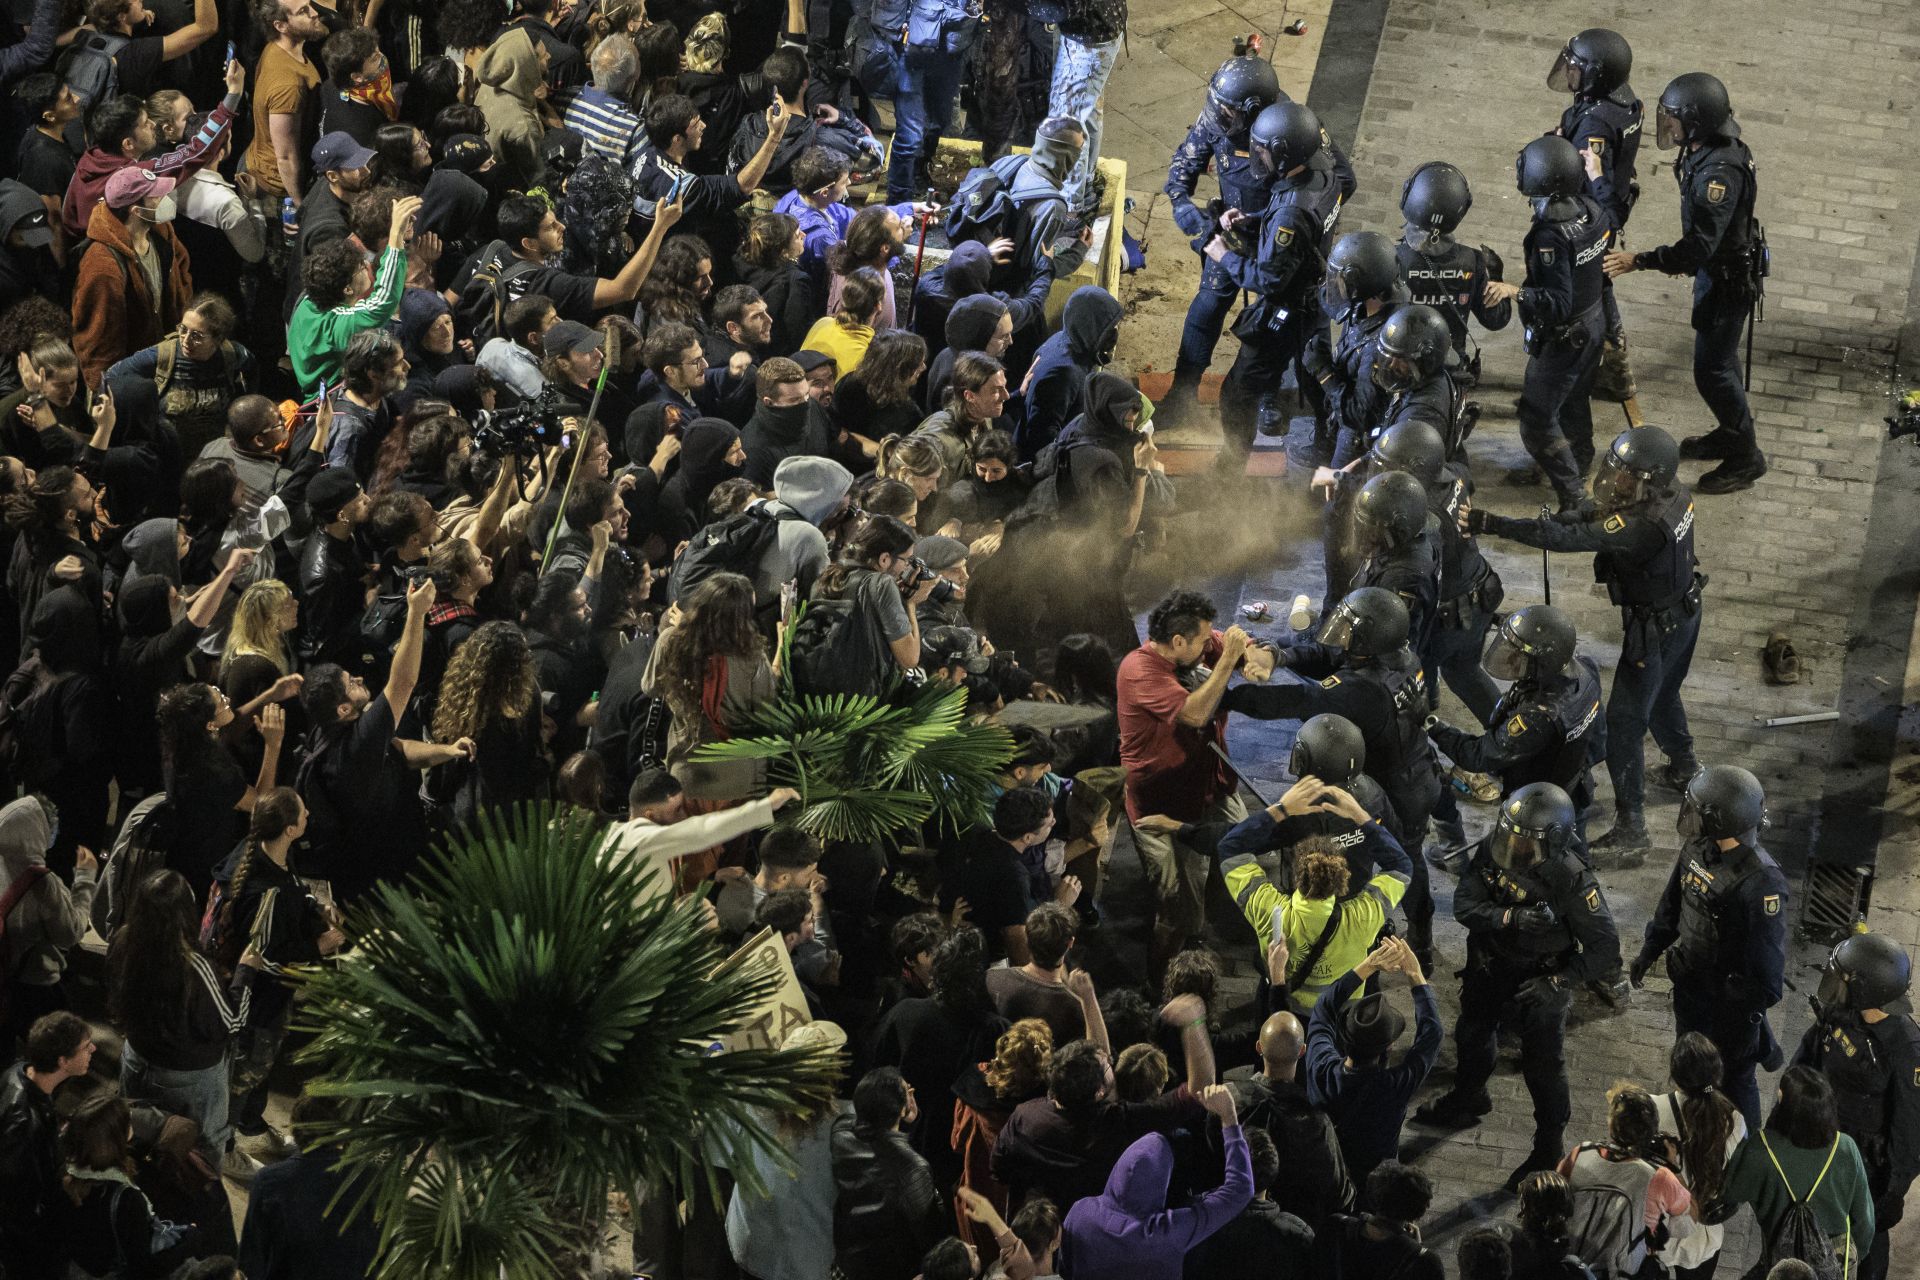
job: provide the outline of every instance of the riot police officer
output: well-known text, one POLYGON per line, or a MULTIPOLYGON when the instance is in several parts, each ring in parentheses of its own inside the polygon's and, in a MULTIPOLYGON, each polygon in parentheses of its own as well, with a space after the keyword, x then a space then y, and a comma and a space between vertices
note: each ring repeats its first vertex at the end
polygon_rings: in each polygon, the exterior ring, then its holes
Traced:
POLYGON ((1757 304, 1766 267, 1764 242, 1754 215, 1757 181, 1751 153, 1741 139, 1724 84, 1712 75, 1696 71, 1676 78, 1664 90, 1657 109, 1657 145, 1664 150, 1682 148, 1674 170, 1681 194, 1682 240, 1646 251, 1608 253, 1604 269, 1613 278, 1648 267, 1671 275, 1693 275, 1694 374, 1696 386, 1718 424, 1707 435, 1688 437, 1681 444, 1682 458, 1721 460, 1721 465, 1702 476, 1696 487, 1703 493, 1718 494, 1749 488, 1768 468, 1759 446, 1739 364, 1739 336, 1757 304))
POLYGON ((1437 311, 1422 304, 1409 304, 1396 310, 1376 334, 1370 376, 1388 399, 1371 431, 1375 434, 1407 423, 1424 423, 1440 433, 1446 446, 1448 462, 1458 458, 1462 440, 1458 435, 1461 408, 1453 376, 1447 366, 1450 339, 1445 320, 1437 311))
POLYGON ((1324 310, 1342 325, 1338 340, 1330 346, 1317 338, 1302 358, 1307 371, 1320 385, 1327 404, 1328 424, 1336 439, 1333 467, 1343 467, 1362 451, 1349 442, 1363 439, 1376 420, 1384 393, 1372 375, 1373 340, 1405 297, 1391 243, 1374 231, 1346 233, 1335 243, 1320 290, 1324 310))
POLYGON ((1579 507, 1583 475, 1593 459, 1592 424, 1587 392, 1600 351, 1604 328, 1601 304, 1602 262, 1613 229, 1611 215, 1586 191, 1582 163, 1571 143, 1550 135, 1530 142, 1516 157, 1518 188, 1533 202, 1535 217, 1526 239, 1526 285, 1489 282, 1484 291, 1488 302, 1517 298, 1529 355, 1518 412, 1523 444, 1557 494, 1562 512, 1579 507))
MULTIPOLYGON (((1380 587, 1360 587, 1348 593, 1328 617, 1317 643, 1303 642, 1278 650, 1275 662, 1309 679, 1268 685, 1243 684, 1228 690, 1221 706, 1261 720, 1303 720, 1326 712, 1343 717, 1359 728, 1364 740, 1368 773, 1382 786, 1397 818, 1397 830, 1416 836, 1424 832, 1440 789, 1432 747, 1423 730, 1427 694, 1418 658, 1409 647, 1408 608, 1397 594, 1380 587)), ((1430 957, 1433 904, 1423 863, 1415 857, 1412 885, 1405 901, 1409 943, 1422 957, 1430 957)))
POLYGON ((1468 954, 1455 1033, 1458 1065, 1453 1089, 1415 1111, 1415 1122, 1455 1129, 1472 1127, 1492 1108, 1486 1085, 1496 1063, 1496 1034, 1504 1017, 1519 1022, 1522 1072, 1535 1110, 1531 1153, 1506 1181, 1510 1191, 1530 1172, 1553 1168, 1564 1155, 1563 1132, 1572 1111, 1563 1052, 1565 1021, 1574 986, 1603 979, 1620 964, 1616 927, 1599 884, 1574 851, 1574 804, 1564 791, 1550 783, 1536 782, 1522 787, 1503 800, 1493 831, 1473 848, 1468 868, 1455 891, 1454 915, 1468 930, 1468 954))
POLYGON ((1407 607, 1412 648, 1424 660, 1431 642, 1433 618, 1440 594, 1441 558, 1439 523, 1429 511, 1426 491, 1417 479, 1401 472, 1386 472, 1366 481, 1354 503, 1355 543, 1365 558, 1350 581, 1350 588, 1379 587, 1393 592, 1407 607))
MULTIPOLYGON (((1172 158, 1163 190, 1171 201, 1175 222, 1201 252, 1227 209, 1258 217, 1268 205, 1274 175, 1255 171, 1250 152, 1249 127, 1265 108, 1288 100, 1271 63, 1257 56, 1243 55, 1227 59, 1211 78, 1205 107, 1172 158), (1220 194, 1207 208, 1194 204, 1193 197, 1200 175, 1212 169, 1220 194)), ((1203 256, 1199 286, 1187 312, 1171 390, 1155 414, 1165 429, 1194 407, 1201 376, 1208 367, 1239 286, 1217 263, 1203 256)), ((1323 133, 1322 140, 1343 199, 1351 196, 1356 186, 1352 167, 1340 149, 1323 133)), ((1250 257, 1251 242, 1240 251, 1250 257)))
POLYGON ((1406 225, 1395 255, 1411 301, 1436 309, 1447 322, 1461 386, 1477 386, 1480 374, 1480 351, 1468 336, 1469 316, 1490 332, 1504 328, 1511 322, 1512 302, 1508 298, 1489 303, 1485 284, 1503 279, 1504 265, 1498 254, 1484 244, 1475 250, 1459 243, 1453 235, 1472 206, 1472 194, 1466 177, 1455 165, 1442 161, 1430 161, 1416 168, 1403 185, 1400 207, 1406 225))
POLYGON ((1920 1029, 1913 1018, 1908 996, 1912 963, 1902 947, 1880 934, 1864 933, 1848 937, 1833 950, 1813 1003, 1816 1020, 1801 1042, 1793 1061, 1821 1070, 1832 1083, 1841 1130, 1854 1138, 1863 1158, 1874 1203, 1876 1233, 1872 1247, 1856 1272, 1860 1280, 1886 1280, 1889 1262, 1889 1232, 1901 1220, 1908 1188, 1920 1170, 1920 1029))
POLYGON ((1552 551, 1586 551, 1595 553, 1595 574, 1623 615, 1622 653, 1608 697, 1606 719, 1607 765, 1615 796, 1616 825, 1589 845, 1594 857, 1623 866, 1638 866, 1650 844, 1644 822, 1644 738, 1649 729, 1668 758, 1660 780, 1679 791, 1698 769, 1681 693, 1699 633, 1703 576, 1696 569, 1693 508, 1687 489, 1674 480, 1679 453, 1670 435, 1656 427, 1641 427, 1619 434, 1596 470, 1592 486, 1594 510, 1571 521, 1501 517, 1475 508, 1466 514, 1467 531, 1491 534, 1552 551))
MULTIPOLYGON (((1628 82, 1632 66, 1632 49, 1621 34, 1607 29, 1587 29, 1570 38, 1546 77, 1549 88, 1572 94, 1572 102, 1563 110, 1555 133, 1596 158, 1607 190, 1602 200, 1613 216, 1617 232, 1623 234, 1638 193, 1635 162, 1642 137, 1642 106, 1628 82)), ((1610 281, 1604 281, 1602 296, 1605 331, 1603 351, 1592 389, 1599 398, 1621 401, 1631 426, 1642 425, 1622 322, 1610 281)))
POLYGON ((1548 782, 1568 793, 1575 807, 1575 835, 1583 847, 1584 833, 1579 814, 1593 798, 1590 764, 1597 757, 1604 735, 1600 676, 1595 662, 1576 653, 1577 635, 1572 619, 1560 609, 1545 604, 1527 606, 1506 616, 1487 649, 1483 667, 1492 677, 1513 682, 1492 711, 1485 731, 1474 735, 1432 717, 1427 730, 1437 746, 1461 769, 1497 774, 1504 794, 1534 782, 1548 782))
MULTIPOLYGON (((1234 329, 1242 345, 1222 387, 1221 411, 1223 432, 1230 454, 1245 455, 1252 447, 1256 416, 1263 435, 1283 434, 1288 426, 1279 401, 1280 381, 1287 366, 1296 366, 1296 384, 1316 417, 1316 451, 1330 455, 1332 441, 1323 439, 1325 407, 1318 383, 1299 366, 1304 352, 1327 326, 1316 300, 1325 245, 1343 202, 1317 117, 1301 104, 1282 103, 1263 109, 1250 130, 1251 164, 1256 174, 1274 176, 1274 187, 1249 255, 1236 252, 1219 233, 1206 243, 1203 253, 1237 284, 1258 294, 1243 309, 1234 329)), ((1251 216, 1230 209, 1221 216, 1223 234, 1251 224, 1251 216)))
POLYGON ((1683 846, 1629 973, 1637 989, 1654 962, 1665 952, 1672 981, 1676 1036, 1698 1030, 1720 1050, 1724 1069, 1722 1088, 1746 1118, 1750 1132, 1762 1123, 1754 1067, 1770 1061, 1777 1067, 1780 1053, 1766 1015, 1785 990, 1787 880, 1774 859, 1758 843, 1766 812, 1764 791, 1752 773, 1734 765, 1704 767, 1686 786, 1678 821, 1683 846))

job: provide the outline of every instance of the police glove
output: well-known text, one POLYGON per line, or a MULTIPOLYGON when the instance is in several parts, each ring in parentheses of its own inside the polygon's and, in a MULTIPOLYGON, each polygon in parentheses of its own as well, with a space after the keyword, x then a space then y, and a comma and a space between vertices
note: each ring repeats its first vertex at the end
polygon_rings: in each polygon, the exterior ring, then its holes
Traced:
POLYGON ((1469 509, 1465 516, 1466 530, 1469 535, 1478 535, 1484 532, 1488 513, 1482 508, 1476 506, 1469 509))
POLYGON ((1656 957, 1650 955, 1643 951, 1636 958, 1629 967, 1628 977, 1631 985, 1635 990, 1643 988, 1645 979, 1656 957))
POLYGON ((1514 1001, 1517 1006, 1527 1008, 1550 1002, 1558 997, 1563 988, 1560 978, 1554 974, 1545 974, 1530 979, 1521 985, 1515 993, 1514 1001))
POLYGON ((1509 912, 1509 922, 1512 927, 1525 931, 1542 931, 1553 928, 1559 919, 1549 904, 1542 902, 1536 902, 1520 907, 1512 908, 1509 912))

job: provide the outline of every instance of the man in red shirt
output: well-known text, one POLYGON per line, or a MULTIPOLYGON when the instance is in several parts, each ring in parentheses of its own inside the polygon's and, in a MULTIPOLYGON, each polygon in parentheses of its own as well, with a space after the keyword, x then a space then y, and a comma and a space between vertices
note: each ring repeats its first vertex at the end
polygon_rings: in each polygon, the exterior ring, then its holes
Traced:
POLYGON ((1188 823, 1223 821, 1234 824, 1246 816, 1230 768, 1209 748, 1215 743, 1225 746, 1224 718, 1218 709, 1231 677, 1249 653, 1249 636, 1236 625, 1222 634, 1211 627, 1217 611, 1206 595, 1176 590, 1149 614, 1147 642, 1124 658, 1118 670, 1118 718, 1127 810, 1136 846, 1158 898, 1152 962, 1157 973, 1203 926, 1208 859, 1170 834, 1141 829, 1139 818, 1161 814, 1188 823))

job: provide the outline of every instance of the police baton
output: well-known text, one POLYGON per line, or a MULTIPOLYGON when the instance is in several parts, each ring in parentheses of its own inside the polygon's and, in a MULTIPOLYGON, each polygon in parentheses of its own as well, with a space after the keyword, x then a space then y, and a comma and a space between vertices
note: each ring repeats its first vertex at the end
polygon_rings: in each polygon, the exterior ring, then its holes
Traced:
MULTIPOLYGON (((1543 546, 1541 550, 1543 579, 1544 602, 1547 606, 1552 606, 1549 551, 1543 546)), ((1547 504, 1542 504, 1540 512, 1542 518, 1551 518, 1551 513, 1547 504)))
POLYGON ((1268 799, 1255 784, 1232 760, 1216 741, 1210 741, 1209 746, 1212 751, 1233 773, 1238 780, 1251 792, 1264 808, 1270 808, 1276 802, 1268 799))

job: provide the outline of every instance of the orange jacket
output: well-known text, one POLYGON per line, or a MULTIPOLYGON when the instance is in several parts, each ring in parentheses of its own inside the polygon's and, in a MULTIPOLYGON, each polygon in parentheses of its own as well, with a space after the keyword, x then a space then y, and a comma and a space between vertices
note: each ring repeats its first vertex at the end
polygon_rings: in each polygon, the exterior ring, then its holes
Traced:
POLYGON ((151 238, 160 260, 164 294, 156 311, 148 277, 135 256, 127 226, 103 202, 94 206, 86 228, 90 242, 80 259, 73 297, 74 347, 88 386, 97 390, 108 366, 135 352, 155 345, 178 325, 193 290, 188 252, 168 224, 154 225, 151 238))

